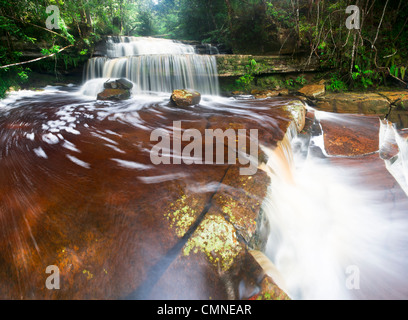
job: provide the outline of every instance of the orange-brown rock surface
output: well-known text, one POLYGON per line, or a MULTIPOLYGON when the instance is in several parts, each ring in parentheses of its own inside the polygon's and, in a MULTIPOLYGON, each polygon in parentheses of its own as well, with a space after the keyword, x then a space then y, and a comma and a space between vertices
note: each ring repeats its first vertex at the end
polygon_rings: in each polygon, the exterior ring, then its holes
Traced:
MULTIPOLYGON (((205 128, 259 129, 259 143, 272 147, 283 137, 290 123, 294 119, 293 114, 281 107, 299 101, 290 97, 267 101, 256 101, 250 106, 244 101, 232 106, 221 105, 216 109, 198 105, 191 109, 178 109, 156 104, 137 111, 130 108, 134 101, 121 101, 112 106, 99 101, 90 110, 82 101, 62 96, 47 101, 27 103, 28 108, 17 108, 0 119, 0 128, 2 145, 0 161, 0 205, 1 227, 0 242, 3 249, 0 253, 0 297, 4 299, 108 299, 137 298, 144 299, 179 298, 194 299, 231 297, 231 290, 237 293, 247 255, 247 243, 252 241, 260 221, 259 212, 270 178, 260 169, 252 176, 239 176, 239 164, 211 165, 186 164, 152 165, 149 152, 156 143, 150 140, 151 130, 160 128, 169 133, 174 121, 182 121, 183 129, 196 129, 204 134, 205 128), (58 266, 60 274, 60 289, 52 290, 46 288, 47 266, 58 266), (76 116, 75 126, 55 129, 62 116, 76 116), (35 112, 25 112, 36 105, 35 112)), ((261 286, 260 278, 249 281, 254 288, 261 286)), ((249 298, 253 290, 246 294, 234 298, 249 298)), ((183 140, 182 147, 189 143, 183 140)))

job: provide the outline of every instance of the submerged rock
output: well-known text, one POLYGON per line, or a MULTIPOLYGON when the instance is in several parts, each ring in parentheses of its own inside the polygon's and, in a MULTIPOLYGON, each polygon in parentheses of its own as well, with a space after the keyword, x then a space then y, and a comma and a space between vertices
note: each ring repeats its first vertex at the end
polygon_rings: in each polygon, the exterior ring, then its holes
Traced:
POLYGON ((200 93, 196 91, 183 89, 184 90, 174 90, 171 96, 171 102, 175 103, 178 106, 185 107, 195 105, 200 103, 201 99, 201 95, 200 93))

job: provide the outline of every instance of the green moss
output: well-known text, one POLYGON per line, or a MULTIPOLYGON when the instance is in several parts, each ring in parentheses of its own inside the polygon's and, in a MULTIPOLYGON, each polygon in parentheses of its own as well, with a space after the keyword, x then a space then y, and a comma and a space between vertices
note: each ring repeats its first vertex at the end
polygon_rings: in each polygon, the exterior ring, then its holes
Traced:
POLYGON ((185 194, 174 203, 170 203, 170 209, 164 216, 170 222, 170 227, 175 229, 177 236, 181 238, 188 230, 196 218, 196 211, 189 206, 186 202, 187 198, 185 194))
POLYGON ((220 266, 222 270, 228 270, 233 263, 236 256, 240 253, 243 248, 237 238, 235 229, 232 224, 226 221, 222 216, 216 215, 211 215, 206 217, 190 239, 188 241, 183 249, 183 254, 187 256, 193 253, 204 253, 210 262, 215 266, 220 266))

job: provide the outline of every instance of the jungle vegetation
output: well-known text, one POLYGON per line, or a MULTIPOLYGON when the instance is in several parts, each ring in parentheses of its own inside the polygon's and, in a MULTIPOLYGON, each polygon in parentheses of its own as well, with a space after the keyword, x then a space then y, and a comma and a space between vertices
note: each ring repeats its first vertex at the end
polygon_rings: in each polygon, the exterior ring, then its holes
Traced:
POLYGON ((218 45, 228 52, 235 53, 266 55, 272 53, 303 54, 309 57, 317 57, 330 78, 328 85, 331 90, 338 91, 356 88, 373 89, 391 80, 398 84, 405 85, 408 47, 408 2, 404 0, 215 0, 13 0, 0 0, 0 97, 4 96, 7 89, 29 80, 32 70, 52 73, 57 77, 82 65, 92 53, 94 44, 107 35, 151 36, 175 39, 192 40, 218 45), (345 20, 351 15, 345 12, 349 5, 356 5, 360 10, 360 25, 358 29, 347 29, 345 20), (46 22, 50 15, 46 10, 52 4, 59 8, 58 29, 46 29, 46 22))

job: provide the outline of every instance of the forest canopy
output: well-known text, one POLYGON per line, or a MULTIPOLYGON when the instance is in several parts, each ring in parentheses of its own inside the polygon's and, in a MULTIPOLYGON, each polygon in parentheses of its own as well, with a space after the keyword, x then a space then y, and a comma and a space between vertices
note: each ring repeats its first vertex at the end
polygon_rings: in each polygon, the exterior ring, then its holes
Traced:
POLYGON ((358 87, 369 88, 384 84, 385 79, 390 76, 403 84, 408 63, 407 59, 408 43, 408 2, 404 0, 340 0, 336 1, 322 0, 65 0, 18 0, 12 1, 0 0, 0 97, 12 85, 28 79, 32 68, 53 72, 57 75, 83 64, 89 57, 95 44, 106 35, 151 36, 175 39, 192 40, 218 45, 228 52, 235 53, 266 55, 271 54, 303 54, 310 57, 318 57, 324 70, 333 70, 331 84, 334 90, 340 90, 344 87, 358 87), (356 5, 360 10, 360 25, 358 29, 348 29, 345 23, 350 14, 345 13, 349 5, 356 5), (58 29, 46 29, 46 21, 49 15, 46 10, 52 4, 59 8, 58 29), (44 57, 31 64, 18 64, 24 61, 30 61, 44 57), (4 67, 11 64, 17 65, 4 67))

